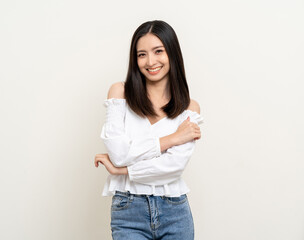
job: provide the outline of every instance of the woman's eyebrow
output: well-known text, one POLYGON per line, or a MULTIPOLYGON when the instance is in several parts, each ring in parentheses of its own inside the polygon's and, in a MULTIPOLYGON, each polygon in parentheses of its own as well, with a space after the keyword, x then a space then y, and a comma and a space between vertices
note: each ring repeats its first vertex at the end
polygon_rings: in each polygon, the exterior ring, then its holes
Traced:
MULTIPOLYGON (((158 48, 162 48, 161 47, 163 48, 165 46, 160 45, 162 46, 157 46, 151 49, 154 50, 158 48)), ((138 50, 137 53, 142 52, 147 52, 144 50, 138 50)))

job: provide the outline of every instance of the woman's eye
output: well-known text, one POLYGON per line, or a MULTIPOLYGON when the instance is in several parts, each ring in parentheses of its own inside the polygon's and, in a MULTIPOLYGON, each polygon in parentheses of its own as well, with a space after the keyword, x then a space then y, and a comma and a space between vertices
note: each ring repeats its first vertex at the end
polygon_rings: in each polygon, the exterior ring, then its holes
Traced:
POLYGON ((164 51, 162 50, 156 50, 156 53, 159 54, 160 53, 164 51))
POLYGON ((142 57, 146 54, 138 54, 138 57, 142 57))

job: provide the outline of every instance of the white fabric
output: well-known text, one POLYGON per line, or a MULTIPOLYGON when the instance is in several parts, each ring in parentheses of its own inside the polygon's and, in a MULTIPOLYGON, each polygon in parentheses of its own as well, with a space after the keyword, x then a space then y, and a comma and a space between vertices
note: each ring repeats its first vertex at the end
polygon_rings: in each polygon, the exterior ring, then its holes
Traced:
POLYGON ((104 101, 104 104, 107 109, 106 120, 102 128, 101 135, 108 152, 110 158, 114 165, 119 167, 128 166, 128 175, 109 175, 102 194, 104 196, 110 196, 114 194, 116 190, 121 191, 129 191, 135 194, 144 194, 160 196, 176 197, 189 192, 189 189, 181 177, 182 173, 186 166, 190 158, 195 146, 195 141, 172 147, 161 153, 159 138, 174 133, 182 122, 189 116, 191 122, 199 124, 203 123, 203 118, 197 113, 190 110, 186 110, 173 120, 166 117, 151 125, 147 117, 143 118, 134 113, 127 104, 125 99, 118 99, 112 98, 104 101))

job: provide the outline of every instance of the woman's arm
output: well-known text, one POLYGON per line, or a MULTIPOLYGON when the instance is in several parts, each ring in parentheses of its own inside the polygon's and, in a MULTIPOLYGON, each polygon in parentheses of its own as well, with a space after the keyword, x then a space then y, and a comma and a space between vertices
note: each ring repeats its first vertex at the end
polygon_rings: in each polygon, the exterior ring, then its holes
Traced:
MULTIPOLYGON (((99 162, 105 165, 110 174, 116 175, 124 175, 129 174, 130 180, 136 182, 149 185, 162 185, 167 184, 176 180, 180 178, 193 152, 195 145, 195 141, 191 141, 181 145, 175 146, 169 149, 159 157, 139 162, 127 167, 115 168, 111 162, 107 154, 96 155, 95 162, 95 166, 97 167, 99 162)), ((191 120, 195 123, 202 123, 202 117, 197 113, 192 111, 188 113, 191 115, 191 120)), ((185 121, 178 127, 180 128, 186 121, 185 121)))
MULTIPOLYGON (((162 152, 176 145, 182 144, 185 142, 192 140, 190 135, 185 135, 185 133, 174 133, 160 138, 152 136, 145 136, 135 139, 130 139, 125 133, 124 118, 126 109, 124 95, 124 87, 121 81, 111 86, 108 93, 107 110, 106 121, 102 129, 101 136, 107 149, 110 158, 114 166, 118 167, 129 166, 139 161, 146 159, 150 159, 160 156, 162 152), (187 137, 182 137, 184 135, 187 137)), ((200 127, 192 125, 192 129, 196 129, 197 133, 200 127)), ((183 130, 190 132, 189 127, 183 130)))
MULTIPOLYGON (((195 147, 195 141, 193 140, 183 144, 171 147, 164 153, 160 156, 152 159, 139 162, 127 167, 128 173, 130 180, 136 182, 149 185, 163 185, 177 180, 180 178, 190 159, 195 147)), ((191 121, 197 124, 202 123, 202 118, 197 112, 189 111, 191 121)))
MULTIPOLYGON (((95 159, 95 167, 98 167, 99 162, 100 163, 104 165, 110 174, 115 175, 127 175, 128 173, 128 168, 126 167, 115 167, 111 161, 109 155, 107 154, 96 154, 95 159)), ((199 139, 200 137, 200 131, 198 134, 194 132, 193 131, 191 136, 191 131, 188 130, 192 128, 187 128, 187 126, 191 126, 190 120, 189 116, 178 128, 179 129, 175 132, 177 140, 174 142, 178 143, 178 136, 182 137, 189 134, 190 132, 191 142, 193 139, 199 139)), ((164 156, 167 154, 163 154, 162 156, 161 154, 161 158, 165 158, 164 156)), ((182 149, 182 152, 185 153, 185 149, 182 149)), ((152 163, 148 164, 149 166, 152 163)), ((148 163, 148 160, 146 160, 147 162, 148 163)), ((170 149, 169 152, 170 154, 170 149)))

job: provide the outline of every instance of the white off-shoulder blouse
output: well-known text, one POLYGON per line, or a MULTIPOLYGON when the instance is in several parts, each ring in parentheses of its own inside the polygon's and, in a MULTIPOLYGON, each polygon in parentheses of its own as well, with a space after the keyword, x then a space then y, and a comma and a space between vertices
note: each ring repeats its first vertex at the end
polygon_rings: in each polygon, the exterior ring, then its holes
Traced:
POLYGON ((153 124, 146 118, 141 117, 134 112, 127 104, 125 99, 110 98, 103 101, 106 108, 106 120, 102 128, 101 137, 108 152, 107 152, 113 164, 118 167, 126 166, 128 169, 128 175, 109 175, 102 193, 103 196, 110 196, 114 195, 116 190, 124 192, 128 191, 134 194, 142 194, 159 196, 176 197, 189 192, 189 189, 181 176, 193 152, 195 145, 195 140, 181 145, 171 147, 165 151, 161 152, 159 138, 169 135, 175 132, 180 124, 190 116, 190 121, 200 125, 203 121, 202 116, 196 112, 190 110, 186 110, 174 119, 165 117, 153 124))

